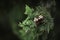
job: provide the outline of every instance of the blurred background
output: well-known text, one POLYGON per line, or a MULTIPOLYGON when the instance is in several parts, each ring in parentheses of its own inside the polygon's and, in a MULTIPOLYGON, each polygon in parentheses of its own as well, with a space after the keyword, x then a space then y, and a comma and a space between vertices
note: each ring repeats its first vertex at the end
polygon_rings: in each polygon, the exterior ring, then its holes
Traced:
MULTIPOLYGON (((25 4, 29 5, 30 7, 34 8, 35 6, 37 6, 37 4, 40 2, 40 0, 29 0, 29 1, 25 1, 25 0, 0 0, 0 40, 21 40, 18 38, 18 36, 13 33, 12 28, 10 22, 9 22, 10 19, 9 19, 9 16, 8 15, 9 15, 9 13, 16 5, 21 5, 19 7, 22 8, 21 10, 22 10, 22 13, 24 13, 25 9, 24 8, 25 7, 25 4), (23 10, 22 9, 23 9, 23 10)), ((56 6, 55 6, 56 8, 55 12, 52 13, 51 15, 52 15, 53 18, 54 18, 54 29, 53 32, 50 33, 48 37, 48 40, 60 40, 60 1, 57 0, 55 0, 56 1, 56 6)), ((23 19, 22 18, 20 20, 17 19, 16 21, 18 22, 25 19, 26 18, 26 15, 22 14, 24 16, 23 19)), ((44 3, 44 2, 41 2, 44 3)), ((51 10, 54 11, 54 10, 51 10)), ((14 15, 16 15, 14 14, 14 15)), ((44 0, 43 1, 44 1, 44 0)), ((19 8, 18 8, 19 9, 19 8)), ((15 9, 14 9, 15 10, 15 9)), ((18 12, 18 11, 17 11, 18 12)))

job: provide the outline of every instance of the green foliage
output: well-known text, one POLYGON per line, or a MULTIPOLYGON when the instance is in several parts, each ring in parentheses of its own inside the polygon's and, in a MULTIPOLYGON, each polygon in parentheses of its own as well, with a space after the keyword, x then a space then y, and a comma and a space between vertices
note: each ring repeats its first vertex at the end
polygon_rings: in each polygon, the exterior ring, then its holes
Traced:
POLYGON ((28 6, 26 4, 26 9, 25 14, 31 14, 32 13, 32 9, 28 6))
POLYGON ((19 26, 23 28, 20 30, 19 31, 20 35, 22 39, 23 40, 40 40, 39 37, 40 36, 42 35, 42 40, 46 40, 48 34, 51 29, 53 29, 53 20, 50 14, 46 9, 46 8, 38 6, 36 9, 36 10, 31 9, 29 6, 26 6, 26 9, 25 14, 28 15, 26 19, 21 23, 20 21, 19 26), (41 25, 40 23, 38 27, 37 24, 33 21, 36 16, 40 16, 38 15, 43 15, 44 17, 43 23, 41 25))

